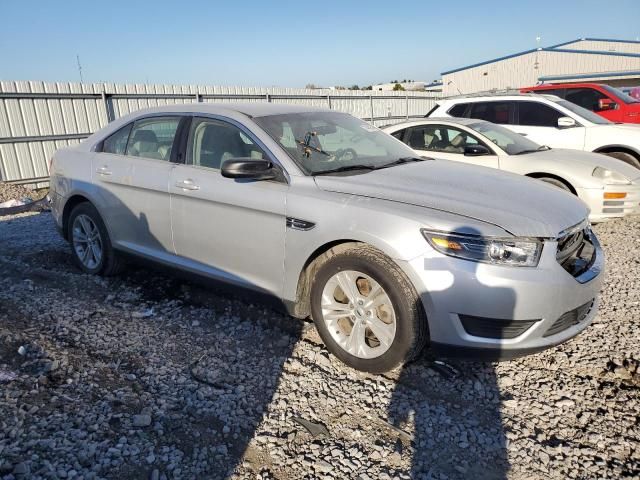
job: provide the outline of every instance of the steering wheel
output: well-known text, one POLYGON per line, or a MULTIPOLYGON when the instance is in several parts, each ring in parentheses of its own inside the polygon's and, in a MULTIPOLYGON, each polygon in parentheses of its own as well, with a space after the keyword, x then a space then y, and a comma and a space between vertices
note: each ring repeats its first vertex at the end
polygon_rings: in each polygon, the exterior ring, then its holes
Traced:
POLYGON ((340 149, 336 151, 335 156, 335 160, 350 162, 355 160, 359 157, 358 156, 356 152, 353 148, 347 148, 345 149, 340 149))

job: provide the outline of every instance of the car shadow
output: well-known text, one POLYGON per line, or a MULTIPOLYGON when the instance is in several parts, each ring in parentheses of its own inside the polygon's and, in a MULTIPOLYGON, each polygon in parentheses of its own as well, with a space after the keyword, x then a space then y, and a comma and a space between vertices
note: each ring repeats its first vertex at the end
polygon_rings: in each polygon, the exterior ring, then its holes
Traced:
MULTIPOLYGON (((501 413, 501 395, 494 363, 458 359, 460 352, 439 346, 437 350, 427 347, 419 359, 402 367, 388 409, 389 423, 404 430, 413 432, 413 437, 408 445, 397 444, 395 449, 409 448, 411 456, 411 479, 506 479, 509 469, 507 454, 507 441, 501 413)), ((429 330, 440 329, 433 320, 456 322, 459 331, 464 331, 457 314, 478 315, 477 309, 480 305, 486 311, 501 312, 492 317, 509 320, 513 319, 517 298, 514 290, 507 287, 490 285, 483 281, 483 263, 459 261, 467 270, 451 269, 447 258, 437 257, 425 260, 425 269, 434 279, 427 296, 423 297, 427 316, 431 321, 429 330)), ((493 335, 509 335, 501 328, 494 328, 493 335)), ((467 227, 461 230, 474 235, 478 232, 467 227)), ((497 351, 492 354, 496 357, 501 353, 497 351)))

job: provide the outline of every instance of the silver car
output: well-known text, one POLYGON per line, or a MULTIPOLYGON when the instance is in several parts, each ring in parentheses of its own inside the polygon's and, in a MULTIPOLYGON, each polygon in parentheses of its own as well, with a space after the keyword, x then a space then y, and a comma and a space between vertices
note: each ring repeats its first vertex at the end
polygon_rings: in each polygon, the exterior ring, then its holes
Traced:
POLYGON ((121 117, 76 147, 57 151, 51 164, 51 192, 54 219, 69 243, 77 266, 89 274, 112 275, 120 270, 127 253, 278 298, 294 318, 312 317, 327 348, 351 367, 372 372, 385 371, 416 356, 428 341, 435 353, 500 359, 533 352, 567 341, 586 327, 596 315, 604 257, 587 219, 588 209, 578 198, 541 182, 488 168, 417 157, 408 146, 357 118, 333 111, 279 104, 196 104, 156 108, 121 117))

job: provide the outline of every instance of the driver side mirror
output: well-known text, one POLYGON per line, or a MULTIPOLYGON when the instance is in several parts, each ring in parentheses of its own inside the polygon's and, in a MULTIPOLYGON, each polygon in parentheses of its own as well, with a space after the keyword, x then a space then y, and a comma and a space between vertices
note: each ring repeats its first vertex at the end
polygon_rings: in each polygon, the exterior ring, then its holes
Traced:
POLYGON ((616 102, 608 98, 603 98, 598 100, 598 110, 601 111, 611 110, 615 110, 618 106, 616 102))
POLYGON ((574 127, 576 126, 576 122, 573 118, 565 116, 558 118, 557 123, 558 128, 569 128, 574 127))
POLYGON ((224 162, 221 169, 222 177, 229 178, 259 180, 269 180, 277 177, 277 170, 271 161, 251 158, 233 158, 224 162))
POLYGON ((491 153, 489 149, 483 145, 469 145, 464 147, 463 155, 468 156, 477 156, 490 155, 491 153))

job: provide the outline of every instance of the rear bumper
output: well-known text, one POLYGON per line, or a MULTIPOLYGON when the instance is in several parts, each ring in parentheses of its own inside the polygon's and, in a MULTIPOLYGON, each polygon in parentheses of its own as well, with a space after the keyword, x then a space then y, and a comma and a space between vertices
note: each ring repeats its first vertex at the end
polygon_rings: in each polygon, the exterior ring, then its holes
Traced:
POLYGON ((591 222, 599 222, 628 215, 640 214, 640 184, 634 183, 630 185, 608 185, 604 189, 590 188, 576 188, 577 196, 588 205, 591 211, 589 218, 591 222), (611 194, 625 194, 625 197, 620 199, 606 199, 604 195, 608 193, 611 194))
POLYGON ((557 242, 546 241, 537 267, 508 267, 472 262, 442 255, 434 251, 406 263, 404 267, 417 289, 428 318, 430 339, 436 353, 446 356, 460 356, 498 360, 530 354, 563 343, 582 332, 596 317, 599 303, 598 298, 603 279, 604 259, 602 250, 595 239, 596 260, 589 270, 576 279, 556 261, 557 242))

